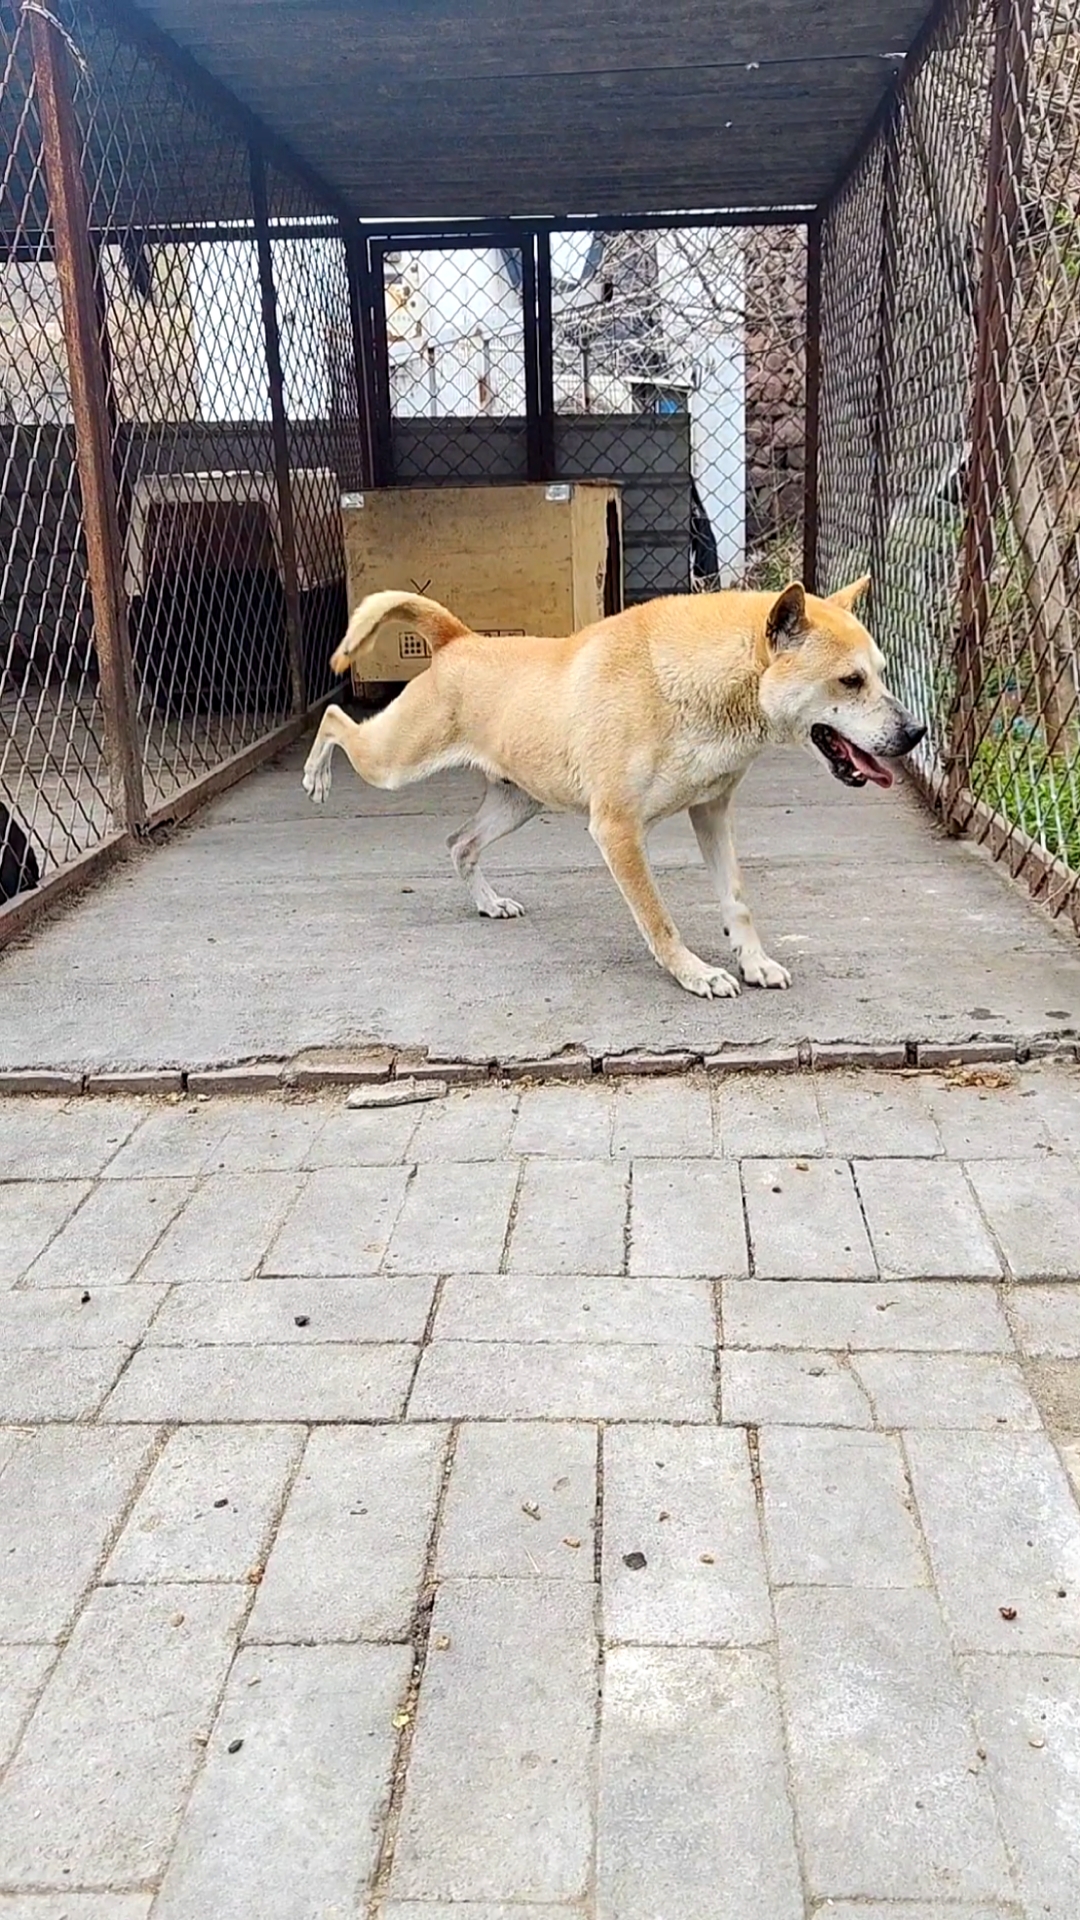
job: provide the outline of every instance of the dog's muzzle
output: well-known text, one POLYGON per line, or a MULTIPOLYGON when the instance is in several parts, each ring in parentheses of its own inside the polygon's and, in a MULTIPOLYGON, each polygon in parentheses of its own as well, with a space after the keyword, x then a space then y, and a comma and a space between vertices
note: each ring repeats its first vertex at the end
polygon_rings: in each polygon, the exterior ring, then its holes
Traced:
MULTIPOLYGON (((889 767, 877 756, 857 746, 835 728, 823 723, 816 723, 811 729, 811 740, 826 762, 835 778, 851 788, 863 788, 869 781, 884 788, 892 787, 894 776, 889 767)), ((911 752, 926 735, 926 727, 905 715, 889 749, 889 758, 900 758, 911 752)))

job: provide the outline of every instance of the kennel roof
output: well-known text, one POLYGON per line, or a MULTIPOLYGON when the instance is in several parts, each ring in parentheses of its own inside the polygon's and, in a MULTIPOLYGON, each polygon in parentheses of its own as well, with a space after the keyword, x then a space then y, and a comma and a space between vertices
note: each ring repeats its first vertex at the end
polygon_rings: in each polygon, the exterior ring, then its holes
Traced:
POLYGON ((328 184, 354 215, 379 220, 623 214, 673 210, 807 207, 819 203, 841 178, 925 22, 926 0, 571 0, 249 0, 142 0, 141 11, 225 86, 328 184))

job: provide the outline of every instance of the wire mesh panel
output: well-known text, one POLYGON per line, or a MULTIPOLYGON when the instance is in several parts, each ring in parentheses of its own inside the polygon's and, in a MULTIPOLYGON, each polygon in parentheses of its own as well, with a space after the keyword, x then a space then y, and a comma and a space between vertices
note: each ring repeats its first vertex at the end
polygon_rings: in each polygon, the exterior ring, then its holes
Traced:
POLYGON ((527 478, 525 311, 523 298, 524 262, 521 246, 436 244, 404 239, 376 252, 376 272, 381 278, 385 315, 386 383, 388 390, 390 472, 396 484, 494 482, 527 478))
POLYGON ((70 18, 84 62, 75 90, 107 363, 124 565, 146 794, 151 809, 280 724, 291 707, 280 517, 273 476, 268 387, 248 151, 242 140, 216 124, 204 106, 84 7, 70 18))
POLYGON ((103 728, 86 568, 60 295, 44 215, 47 205, 28 22, 11 7, 0 8, 0 460, 0 794, 0 902, 26 887, 37 871, 44 875, 97 845, 113 827, 103 755, 103 728))
POLYGON ((785 580, 796 570, 804 469, 804 390, 805 242, 802 229, 673 226, 669 229, 613 232, 561 231, 551 235, 553 349, 557 468, 561 478, 612 478, 623 485, 626 598, 633 603, 663 593, 708 589, 758 576, 785 580))
POLYGON ((891 124, 828 212, 823 249, 821 552, 825 586, 872 565, 874 621, 898 690, 929 723, 920 772, 956 827, 974 833, 1079 922, 1080 829, 1080 22, 1067 0, 956 0, 902 88, 891 124), (880 265, 872 295, 860 285, 859 266, 875 247, 880 265))

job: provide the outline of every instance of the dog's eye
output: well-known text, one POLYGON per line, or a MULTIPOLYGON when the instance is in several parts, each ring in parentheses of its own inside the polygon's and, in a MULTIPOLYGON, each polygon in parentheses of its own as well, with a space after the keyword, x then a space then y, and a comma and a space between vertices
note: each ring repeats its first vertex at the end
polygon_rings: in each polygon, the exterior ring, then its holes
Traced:
POLYGON ((861 690, 864 685, 864 678, 859 672, 840 677, 839 684, 846 689, 854 691, 861 690))

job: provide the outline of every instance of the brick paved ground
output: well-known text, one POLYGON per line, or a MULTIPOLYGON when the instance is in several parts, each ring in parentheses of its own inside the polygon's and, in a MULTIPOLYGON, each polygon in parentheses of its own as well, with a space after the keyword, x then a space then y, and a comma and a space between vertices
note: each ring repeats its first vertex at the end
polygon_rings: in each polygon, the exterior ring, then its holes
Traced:
POLYGON ((397 1111, 346 1112, 340 1099, 6 1101, 0 1121, 0 1920, 708 1920, 1076 1920, 1080 1895, 1080 1073, 1050 1066, 974 1077, 830 1076, 480 1089, 397 1111))

